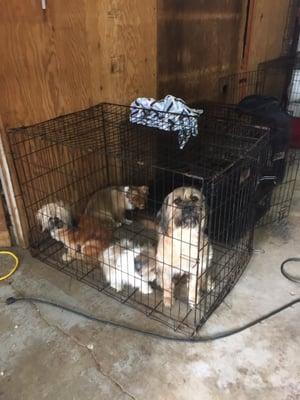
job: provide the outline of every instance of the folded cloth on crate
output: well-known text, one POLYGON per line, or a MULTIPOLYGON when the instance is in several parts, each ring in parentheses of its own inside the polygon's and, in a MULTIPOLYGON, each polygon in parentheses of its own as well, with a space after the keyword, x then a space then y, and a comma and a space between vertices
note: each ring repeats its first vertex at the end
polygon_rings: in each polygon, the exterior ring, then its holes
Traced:
POLYGON ((145 125, 167 131, 174 131, 178 133, 178 142, 181 150, 182 150, 190 138, 198 134, 198 118, 203 112, 203 110, 197 110, 188 107, 184 101, 171 95, 167 95, 163 100, 156 100, 152 98, 138 98, 132 102, 131 107, 130 121, 133 123, 145 125))

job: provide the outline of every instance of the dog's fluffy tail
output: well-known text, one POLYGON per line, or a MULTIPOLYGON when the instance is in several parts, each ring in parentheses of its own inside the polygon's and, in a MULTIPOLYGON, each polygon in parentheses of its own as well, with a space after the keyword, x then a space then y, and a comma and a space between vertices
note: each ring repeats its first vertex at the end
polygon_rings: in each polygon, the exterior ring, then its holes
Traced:
POLYGON ((60 222, 60 227, 72 227, 72 215, 71 210, 69 206, 63 203, 63 201, 57 201, 59 202, 46 204, 36 212, 36 219, 41 228, 42 231, 51 230, 55 228, 58 222, 60 222))

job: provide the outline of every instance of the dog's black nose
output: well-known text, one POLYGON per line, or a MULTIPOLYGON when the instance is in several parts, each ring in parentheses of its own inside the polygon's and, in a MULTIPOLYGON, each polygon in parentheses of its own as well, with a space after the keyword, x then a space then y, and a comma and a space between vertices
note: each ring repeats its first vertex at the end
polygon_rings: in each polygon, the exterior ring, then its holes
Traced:
POLYGON ((56 217, 54 219, 55 227, 60 229, 61 227, 62 229, 64 225, 62 220, 56 217))
POLYGON ((192 213, 194 209, 194 206, 192 204, 188 204, 184 206, 183 209, 183 213, 184 215, 188 215, 192 213))
POLYGON ((58 228, 58 229, 63 227, 63 223, 59 218, 55 217, 51 217, 50 219, 49 217, 48 224, 49 230, 54 230, 52 229, 58 228))

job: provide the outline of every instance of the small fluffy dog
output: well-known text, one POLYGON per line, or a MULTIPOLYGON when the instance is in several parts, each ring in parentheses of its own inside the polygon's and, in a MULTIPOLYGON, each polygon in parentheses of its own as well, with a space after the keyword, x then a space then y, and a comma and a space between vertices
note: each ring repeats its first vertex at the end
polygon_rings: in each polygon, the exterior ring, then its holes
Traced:
POLYGON ((156 271, 155 248, 152 244, 148 243, 144 245, 134 245, 132 241, 123 238, 121 241, 111 246, 104 251, 103 257, 99 260, 103 262, 103 271, 106 279, 116 291, 121 291, 124 285, 128 285, 139 289, 144 294, 150 294, 153 288, 148 284, 156 279, 156 271))
POLYGON ((36 219, 41 228, 42 232, 53 229, 55 227, 67 227, 71 228, 73 224, 71 211, 69 206, 63 203, 63 201, 59 201, 55 203, 49 203, 40 208, 36 214, 36 219))
POLYGON ((205 198, 201 192, 191 187, 178 187, 166 197, 158 216, 160 220, 159 227, 159 237, 156 257, 158 278, 163 289, 163 301, 166 306, 171 306, 174 291, 173 280, 175 276, 187 275, 189 279, 188 296, 189 305, 194 306, 197 304, 197 287, 201 290, 211 289, 211 283, 205 272, 212 259, 213 251, 207 236, 204 232, 206 221, 205 198))
POLYGON ((77 228, 60 227, 56 227, 50 230, 52 238, 63 243, 67 250, 67 251, 62 257, 62 261, 69 262, 75 259, 90 259, 98 260, 102 253, 109 245, 112 239, 112 230, 102 222, 92 217, 86 215, 82 215, 79 220, 77 228))
POLYGON ((108 187, 97 192, 92 196, 87 205, 85 212, 85 214, 96 217, 101 220, 108 221, 114 225, 119 227, 123 223, 131 223, 131 221, 125 219, 125 214, 126 210, 138 209, 142 210, 146 207, 149 192, 149 188, 146 186, 118 186, 114 187, 108 187))
POLYGON ((74 259, 82 259, 88 257, 90 262, 91 257, 97 261, 103 250, 109 246, 112 238, 112 230, 104 223, 94 218, 87 215, 82 215, 79 220, 77 227, 73 227, 73 219, 70 207, 62 201, 54 203, 48 203, 37 211, 36 218, 43 232, 48 230, 53 239, 62 242, 68 251, 62 257, 63 261, 68 262, 74 259))

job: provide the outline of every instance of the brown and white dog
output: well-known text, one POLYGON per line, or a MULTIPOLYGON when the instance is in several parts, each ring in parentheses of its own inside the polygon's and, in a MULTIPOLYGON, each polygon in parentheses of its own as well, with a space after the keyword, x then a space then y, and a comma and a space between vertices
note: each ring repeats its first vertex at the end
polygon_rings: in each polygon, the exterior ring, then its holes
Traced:
POLYGON ((67 250, 67 251, 62 257, 62 261, 69 262, 76 259, 91 261, 97 261, 101 256, 102 252, 110 245, 112 238, 112 231, 110 227, 92 217, 86 215, 82 215, 79 220, 77 228, 60 227, 56 227, 50 230, 52 238, 63 243, 67 250))
POLYGON ((100 220, 108 221, 115 226, 119 226, 123 223, 131 223, 131 221, 125 219, 126 210, 140 209, 141 210, 145 209, 148 200, 149 188, 146 186, 115 186, 114 187, 110 187, 98 191, 92 196, 87 205, 85 212, 87 215, 96 217, 100 220))
POLYGON ((150 242, 142 244, 144 245, 134 244, 131 240, 123 239, 105 250, 100 260, 103 264, 103 271, 107 282, 110 282, 110 286, 112 287, 117 291, 121 291, 125 284, 138 289, 144 294, 148 294, 152 293, 152 289, 150 285, 156 278, 156 270, 155 247, 150 242))
POLYGON ((36 219, 42 231, 42 232, 49 231, 55 227, 72 227, 73 222, 71 210, 69 205, 60 200, 56 202, 46 204, 37 211, 36 215, 36 219))
POLYGON ((85 259, 90 262, 93 260, 97 262, 103 251, 110 245, 112 238, 112 228, 105 223, 87 215, 81 215, 76 228, 73 224, 73 216, 69 205, 60 200, 54 203, 48 203, 38 210, 36 214, 36 219, 42 231, 49 231, 51 236, 56 240, 63 243, 68 252, 62 255, 62 260, 68 262, 74 259, 85 259))
POLYGON ((210 279, 207 275, 206 270, 210 264, 213 255, 213 251, 207 236, 204 232, 206 221, 205 199, 202 193, 197 189, 190 187, 178 187, 166 197, 159 213, 160 224, 159 225, 159 237, 156 257, 157 261, 157 267, 158 279, 163 289, 163 301, 166 306, 171 306, 174 290, 173 277, 187 275, 189 279, 188 284, 188 298, 189 304, 193 307, 197 304, 198 290, 209 290, 213 288, 210 279))

